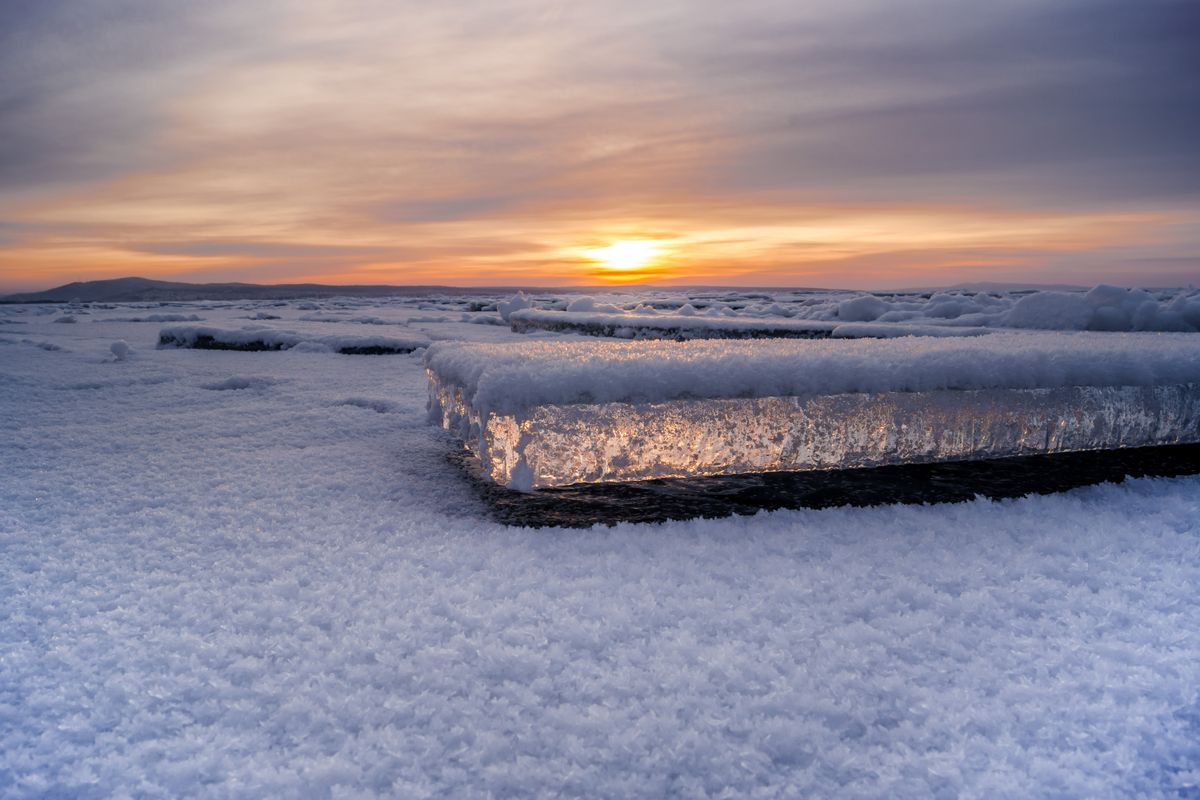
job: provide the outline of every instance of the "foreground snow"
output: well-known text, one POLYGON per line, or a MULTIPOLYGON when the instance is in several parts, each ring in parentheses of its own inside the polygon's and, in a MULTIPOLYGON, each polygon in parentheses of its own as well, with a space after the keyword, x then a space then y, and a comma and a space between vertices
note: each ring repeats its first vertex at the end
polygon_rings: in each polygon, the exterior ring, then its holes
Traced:
MULTIPOLYGON (((754 517, 576 531, 511 529, 489 522, 476 492, 445 456, 452 444, 426 422, 421 358, 285 351, 254 353, 154 349, 158 326, 98 319, 139 314, 120 307, 59 325, 26 309, 0 337, 0 544, 0 794, 6 797, 719 796, 776 797, 1188 797, 1200 786, 1200 478, 1142 480, 1017 501, 759 514, 754 517)), ((407 311, 395 321, 436 338, 516 339, 504 329, 458 320, 417 323, 407 311)), ((182 306, 173 310, 229 329, 253 308, 182 306)), ((303 310, 295 304, 278 312, 289 331, 303 310)), ((354 312, 388 318, 384 308, 354 312)))

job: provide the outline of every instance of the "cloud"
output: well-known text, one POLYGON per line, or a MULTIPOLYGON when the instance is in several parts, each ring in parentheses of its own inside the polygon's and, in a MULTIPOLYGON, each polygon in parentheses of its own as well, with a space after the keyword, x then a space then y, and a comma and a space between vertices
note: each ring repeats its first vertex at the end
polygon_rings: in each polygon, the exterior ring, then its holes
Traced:
POLYGON ((386 202, 374 208, 373 213, 380 221, 401 223, 412 222, 429 222, 461 220, 499 211, 512 205, 520 199, 516 195, 504 196, 467 196, 455 198, 408 201, 399 200, 386 202))
POLYGON ((766 21, 708 43, 703 55, 688 49, 677 56, 708 79, 718 97, 742 96, 741 145, 718 175, 720 185, 748 189, 823 186, 842 196, 875 197, 919 196, 930 199, 988 194, 1004 200, 1083 203, 1197 195, 1200 167, 1200 82, 1200 55, 1194 45, 1200 34, 1200 6, 1171 0, 1130 3, 1104 0, 1058 4, 999 4, 965 16, 961 4, 899 3, 856 17, 822 21, 833 30, 799 22, 777 28, 766 21))
POLYGON ((352 259, 389 257, 403 257, 404 251, 399 248, 343 246, 339 245, 318 245, 289 242, 235 241, 204 240, 198 241, 163 242, 137 242, 130 249, 145 253, 215 258, 235 257, 254 258, 285 258, 301 260, 314 259, 352 259))
MULTIPOLYGON (((0 213, 20 230, 21 257, 56 266, 93 251, 118 264, 121 252, 195 269, 246 268, 294 259, 302 270, 459 269, 465 281, 506 264, 526 271, 586 242, 656 232, 713 247, 720 237, 746 239, 745 252, 804 251, 814 216, 842 214, 841 236, 867 236, 863 213, 887 227, 904 253, 925 234, 892 212, 952 205, 976 213, 989 228, 1006 209, 1035 237, 1039 215, 1095 216, 1117 211, 1195 222, 1200 170, 1200 61, 1192 45, 1200 34, 1200 7, 1189 0, 1002 0, 984 5, 935 0, 833 2, 679 0, 552 3, 535 0, 473 0, 450 4, 364 0, 351 6, 307 0, 165 4, 142 0, 10 1, 0 12, 0 213)), ((1168 258, 1193 243, 1162 241, 1168 258)), ((975 243, 1000 247, 990 232, 975 243)))
POLYGON ((270 52, 269 2, 240 5, 230 0, 214 0, 202 4, 160 3, 149 0, 8 0, 0 6, 0 72, 6 76, 0 87, 0 185, 7 191, 91 181, 127 172, 169 167, 175 154, 162 147, 162 134, 170 122, 171 104, 205 77, 270 52))

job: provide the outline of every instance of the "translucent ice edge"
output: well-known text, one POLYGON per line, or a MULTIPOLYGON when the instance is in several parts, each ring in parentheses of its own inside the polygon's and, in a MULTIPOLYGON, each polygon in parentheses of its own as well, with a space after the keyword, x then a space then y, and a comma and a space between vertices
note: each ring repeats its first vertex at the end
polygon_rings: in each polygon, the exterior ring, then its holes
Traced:
POLYGON ((655 403, 610 403, 537 406, 515 414, 480 412, 466 401, 462 388, 429 373, 431 418, 458 436, 479 459, 483 471, 492 481, 521 491, 572 484, 768 472, 840 469, 1200 442, 1200 384, 925 391, 671 401, 655 403))

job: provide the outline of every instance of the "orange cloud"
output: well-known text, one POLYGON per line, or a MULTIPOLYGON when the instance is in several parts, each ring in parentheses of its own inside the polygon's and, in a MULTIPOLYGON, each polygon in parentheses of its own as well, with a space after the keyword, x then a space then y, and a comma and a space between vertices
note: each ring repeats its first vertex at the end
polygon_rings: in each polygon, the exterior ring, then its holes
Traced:
MULTIPOLYGON (((954 87, 889 61, 898 75, 843 62, 823 48, 829 30, 856 31, 832 4, 783 4, 769 20, 734 8, 628 2, 617 16, 584 4, 547 6, 517 2, 491 9, 432 6, 419 14, 382 2, 369 15, 307 0, 280 0, 275 13, 241 6, 206 16, 215 44, 236 40, 237 47, 179 47, 159 55, 163 71, 97 70, 98 96, 141 125, 123 140, 102 128, 75 150, 104 163, 0 192, 0 289, 35 288, 81 278, 135 274, 202 280, 574 285, 634 281, 884 287, 957 279, 1133 280, 1137 264, 1189 255, 1198 243, 1197 208, 1175 195, 1130 191, 1131 200, 1098 190, 1090 201, 1077 172, 1056 173, 1074 151, 1046 130, 1029 132, 1020 107, 999 89, 1038 93, 1043 82, 1012 87, 1025 74, 1007 70, 955 77, 954 87), (660 254, 629 269, 607 269, 582 252, 630 240, 656 241, 660 254), (992 100, 980 108, 955 105, 982 95, 992 100)), ((1115 156, 1108 185, 1125 185, 1169 171, 1140 170, 1134 180, 1115 156)), ((1088 179, 1104 154, 1083 154, 1088 179)), ((887 55, 865 48, 868 67, 887 55)))

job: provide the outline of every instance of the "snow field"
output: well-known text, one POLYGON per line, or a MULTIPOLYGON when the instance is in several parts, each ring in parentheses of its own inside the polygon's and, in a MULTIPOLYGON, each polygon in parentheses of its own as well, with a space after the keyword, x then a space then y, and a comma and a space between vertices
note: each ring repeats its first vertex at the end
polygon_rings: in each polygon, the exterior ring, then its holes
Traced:
MULTIPOLYGON (((154 349, 157 328, 137 323, 56 325, 38 316, 20 330, 61 350, 13 344, 0 352, 0 795, 7 797, 944 797, 1188 797, 1200 786, 1200 478, 1149 479, 1015 501, 795 512, 583 531, 508 528, 489 522, 474 490, 445 456, 452 444, 427 423, 421 358, 357 359, 321 352, 252 353, 154 349), (116 361, 110 345, 119 338, 131 346, 129 359, 116 361)), ((525 341, 497 326, 447 323, 454 335, 525 341)), ((214 324, 233 328, 232 310, 196 308, 214 324)))

